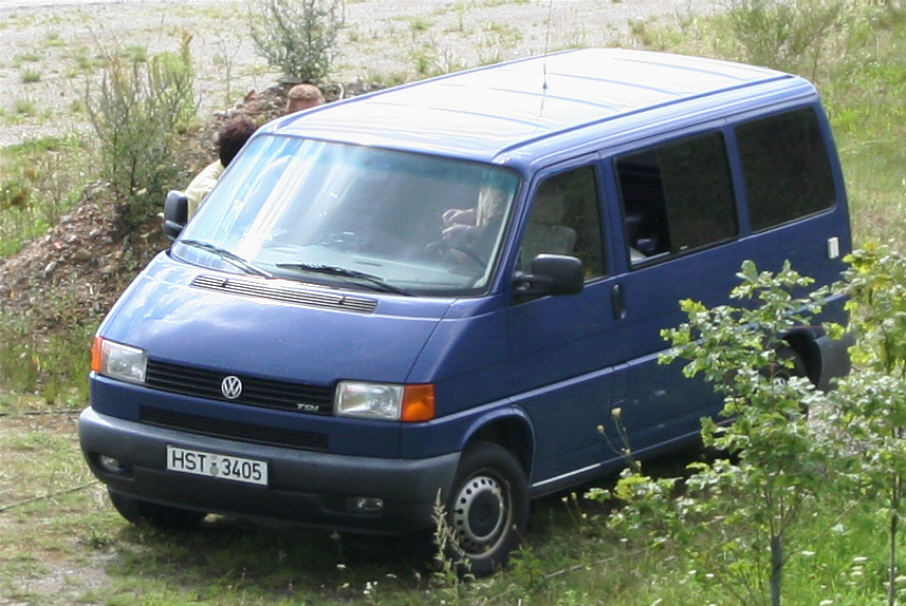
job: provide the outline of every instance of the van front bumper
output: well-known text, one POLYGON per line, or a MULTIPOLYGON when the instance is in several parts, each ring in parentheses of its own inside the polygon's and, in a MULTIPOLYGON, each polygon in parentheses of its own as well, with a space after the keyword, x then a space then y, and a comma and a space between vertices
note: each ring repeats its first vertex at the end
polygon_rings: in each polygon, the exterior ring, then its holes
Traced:
POLYGON ((82 450, 93 473, 113 491, 131 497, 159 504, 212 513, 282 520, 343 531, 371 533, 403 533, 433 528, 433 506, 438 494, 448 495, 461 454, 457 452, 429 458, 412 460, 340 455, 252 444, 156 427, 101 414, 88 407, 79 417, 79 437, 82 450), (267 461, 269 485, 263 486, 166 470, 167 445, 186 449, 267 461), (115 471, 101 464, 102 455, 118 461, 115 471), (356 504, 370 498, 368 511, 362 511, 356 504), (381 508, 374 508, 375 499, 380 499, 381 508))

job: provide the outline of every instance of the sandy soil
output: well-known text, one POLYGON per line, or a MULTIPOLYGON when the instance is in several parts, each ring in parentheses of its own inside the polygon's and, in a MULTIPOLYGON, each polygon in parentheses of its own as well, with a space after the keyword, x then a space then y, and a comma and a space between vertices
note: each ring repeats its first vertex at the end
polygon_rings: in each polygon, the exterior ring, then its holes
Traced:
MULTIPOLYGON (((92 58, 117 45, 150 55, 165 50, 177 50, 182 30, 193 33, 192 47, 202 114, 225 108, 251 89, 262 90, 277 82, 278 77, 257 54, 248 32, 248 14, 253 0, 0 0, 0 39, 4 50, 0 65, 0 147, 36 137, 85 129, 87 117, 78 108, 88 85, 97 83, 101 72, 92 58)), ((341 83, 359 80, 414 78, 422 71, 443 71, 575 46, 601 46, 625 44, 630 21, 652 18, 669 18, 717 9, 720 0, 454 0, 346 0, 343 4, 346 26, 341 30, 333 80, 341 83)))

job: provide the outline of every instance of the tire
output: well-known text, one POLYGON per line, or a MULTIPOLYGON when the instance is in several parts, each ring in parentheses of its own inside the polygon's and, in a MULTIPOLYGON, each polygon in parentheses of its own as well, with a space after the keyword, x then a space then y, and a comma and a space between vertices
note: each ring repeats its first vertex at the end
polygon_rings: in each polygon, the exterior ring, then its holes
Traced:
POLYGON ((162 530, 185 530, 196 526, 205 517, 207 513, 156 504, 126 496, 112 491, 108 491, 110 499, 116 510, 123 518, 136 525, 149 525, 162 530))
POLYGON ((529 508, 527 483, 522 467, 511 453, 499 445, 486 442, 477 442, 465 448, 447 504, 447 521, 455 540, 447 555, 455 561, 465 561, 464 571, 479 577, 489 575, 505 564, 511 551, 518 546, 527 524, 529 508))

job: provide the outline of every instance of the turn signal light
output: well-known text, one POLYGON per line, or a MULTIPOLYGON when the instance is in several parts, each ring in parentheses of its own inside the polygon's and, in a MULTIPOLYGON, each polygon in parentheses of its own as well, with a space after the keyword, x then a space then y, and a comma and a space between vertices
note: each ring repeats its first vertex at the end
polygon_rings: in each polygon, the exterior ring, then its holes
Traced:
POLYGON ((435 396, 433 384, 420 384, 418 385, 406 385, 404 389, 400 419, 405 422, 419 422, 428 421, 434 418, 435 412, 435 396))

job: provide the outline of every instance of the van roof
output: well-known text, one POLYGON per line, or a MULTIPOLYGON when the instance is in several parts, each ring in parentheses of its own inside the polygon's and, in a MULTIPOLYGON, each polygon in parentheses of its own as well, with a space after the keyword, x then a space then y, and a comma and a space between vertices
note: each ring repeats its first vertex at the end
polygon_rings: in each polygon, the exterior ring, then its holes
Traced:
POLYGON ((610 135, 638 131, 652 124, 654 111, 660 124, 696 114, 699 120, 710 111, 735 102, 743 112, 782 92, 788 100, 791 87, 803 94, 816 94, 810 84, 799 78, 764 68, 710 59, 623 49, 583 49, 512 61, 443 76, 320 106, 314 110, 274 121, 266 130, 336 141, 441 154, 505 164, 524 162, 568 148, 574 150, 591 137, 599 143, 610 135))

